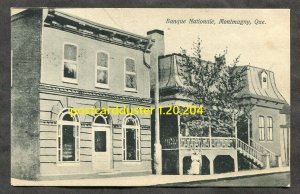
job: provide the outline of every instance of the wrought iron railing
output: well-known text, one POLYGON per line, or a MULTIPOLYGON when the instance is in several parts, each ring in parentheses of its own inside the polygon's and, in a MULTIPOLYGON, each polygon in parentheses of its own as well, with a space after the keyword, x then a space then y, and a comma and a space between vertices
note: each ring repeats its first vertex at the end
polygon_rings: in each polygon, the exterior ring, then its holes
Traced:
POLYGON ((195 149, 217 149, 221 148, 226 149, 230 149, 235 148, 235 138, 231 137, 180 137, 180 148, 195 149))

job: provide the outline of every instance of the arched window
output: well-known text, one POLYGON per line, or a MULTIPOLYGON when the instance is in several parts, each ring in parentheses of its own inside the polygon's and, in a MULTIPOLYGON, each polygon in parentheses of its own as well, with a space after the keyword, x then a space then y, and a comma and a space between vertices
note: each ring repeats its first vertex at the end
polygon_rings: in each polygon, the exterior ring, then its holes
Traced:
POLYGON ((123 160, 126 161, 139 161, 140 159, 140 124, 138 118, 134 115, 126 115, 123 121, 122 139, 123 137, 123 160))
POLYGON ((94 120, 94 124, 101 125, 108 125, 109 124, 108 117, 108 116, 99 115, 97 116, 96 116, 94 120))
POLYGON ((80 148, 80 125, 79 118, 77 114, 73 115, 70 114, 70 109, 64 109, 59 115, 58 123, 57 154, 57 161, 60 162, 79 162, 80 151, 79 146, 80 148))

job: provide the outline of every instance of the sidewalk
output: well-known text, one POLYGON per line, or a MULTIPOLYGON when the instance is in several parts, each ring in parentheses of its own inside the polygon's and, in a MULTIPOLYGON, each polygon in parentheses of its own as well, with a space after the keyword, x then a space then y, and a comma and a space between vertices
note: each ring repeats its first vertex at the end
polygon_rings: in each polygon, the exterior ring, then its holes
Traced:
POLYGON ((106 178, 102 176, 98 178, 77 179, 45 181, 33 181, 21 180, 12 178, 10 183, 14 186, 152 186, 173 183, 179 183, 197 181, 204 181, 221 179, 243 177, 261 175, 277 173, 286 172, 290 171, 290 167, 283 167, 281 168, 273 168, 261 170, 255 170, 243 171, 219 174, 211 175, 150 175, 142 176, 120 177, 112 177, 106 178))

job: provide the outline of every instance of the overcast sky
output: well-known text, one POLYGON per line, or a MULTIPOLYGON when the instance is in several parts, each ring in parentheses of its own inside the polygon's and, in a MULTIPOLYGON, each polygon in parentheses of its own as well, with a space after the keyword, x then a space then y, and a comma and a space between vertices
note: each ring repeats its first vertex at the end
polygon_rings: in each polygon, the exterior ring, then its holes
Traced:
MULTIPOLYGON (((165 33, 165 53, 167 54, 180 52, 181 48, 190 50, 194 41, 199 37, 203 42, 203 59, 213 61, 215 54, 222 53, 224 49, 228 49, 227 61, 230 62, 236 57, 240 55, 240 65, 252 65, 274 71, 277 87, 289 103, 290 101, 290 35, 289 10, 252 10, 242 9, 238 10, 226 9, 131 9, 94 9, 57 9, 63 12, 84 18, 95 22, 124 30, 141 35, 146 36, 147 31, 154 29, 162 29, 165 33), (218 24, 221 19, 232 20, 250 20, 252 24, 248 26, 242 25, 218 24), (189 19, 211 19, 215 20, 215 25, 201 24, 188 24, 189 19), (169 24, 165 22, 169 20, 187 19, 186 24, 169 24), (255 19, 264 20, 266 24, 262 25, 254 25, 255 19)), ((17 10, 12 10, 12 14, 18 12, 17 10)))

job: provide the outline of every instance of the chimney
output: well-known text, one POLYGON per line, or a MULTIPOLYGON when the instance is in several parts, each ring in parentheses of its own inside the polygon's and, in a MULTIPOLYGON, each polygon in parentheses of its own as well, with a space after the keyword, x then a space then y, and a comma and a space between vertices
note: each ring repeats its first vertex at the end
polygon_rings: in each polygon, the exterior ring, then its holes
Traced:
POLYGON ((156 29, 150 31, 148 31, 147 34, 148 37, 155 40, 155 43, 152 48, 151 51, 155 50, 156 51, 158 56, 163 56, 165 52, 164 35, 164 31, 156 29))

